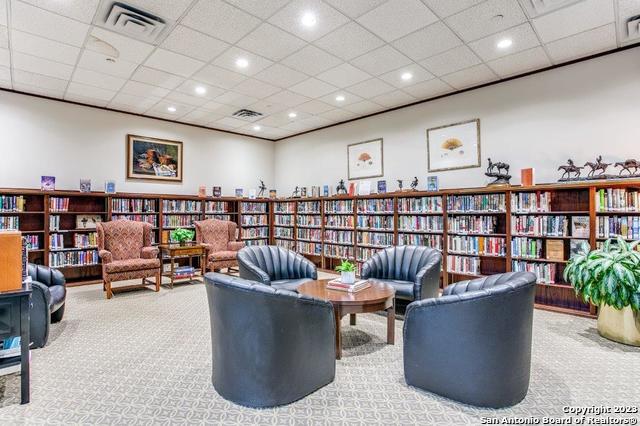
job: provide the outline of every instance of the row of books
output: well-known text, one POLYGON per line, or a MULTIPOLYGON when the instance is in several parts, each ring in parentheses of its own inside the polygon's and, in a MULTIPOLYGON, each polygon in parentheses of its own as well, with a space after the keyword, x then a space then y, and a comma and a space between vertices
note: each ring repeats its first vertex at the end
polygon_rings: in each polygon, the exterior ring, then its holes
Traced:
POLYGON ((276 239, 275 241, 275 245, 279 247, 282 247, 289 250, 295 251, 296 247, 296 242, 292 240, 282 239, 276 239))
POLYGON ((67 212, 69 208, 69 198, 67 197, 51 197, 49 200, 49 211, 56 212, 67 212))
POLYGON ((25 210, 26 203, 24 196, 0 196, 0 212, 21 212, 25 210))
POLYGON ((484 211, 491 212, 505 212, 505 194, 482 194, 480 195, 459 195, 447 197, 447 208, 449 212, 480 212, 484 211))
POLYGON ((480 273, 480 259, 476 257, 464 256, 453 255, 449 255, 447 258, 447 266, 449 272, 458 273, 477 275, 481 274, 480 273))
POLYGON ((158 219, 158 215, 148 214, 127 214, 120 213, 112 215, 112 220, 127 220, 139 222, 145 222, 150 224, 155 227, 157 227, 158 219))
POLYGON ((205 204, 205 212, 210 213, 226 213, 231 212, 230 202, 226 201, 207 201, 205 204))
POLYGON ((200 215, 163 215, 162 220, 163 227, 191 227, 195 221, 200 221, 200 215))
POLYGON ((357 228, 368 228, 386 230, 393 230, 393 216, 373 215, 357 215, 357 228))
POLYGON ((468 233, 472 234, 474 233, 491 234, 496 232, 498 221, 497 216, 455 216, 448 219, 448 231, 458 233, 468 233))
POLYGON ((398 219, 398 227, 399 231, 420 231, 443 232, 443 216, 400 216, 398 219))
POLYGON ((230 214, 214 214, 208 213, 210 214, 205 214, 205 219, 215 219, 229 221, 234 221, 235 223, 235 220, 232 220, 232 218, 230 214))
POLYGON ((135 213, 156 212, 156 200, 150 199, 144 199, 134 198, 130 199, 118 198, 112 198, 112 212, 121 213, 135 213))
POLYGON ((320 215, 300 215, 296 216, 296 222, 298 226, 309 227, 321 227, 322 224, 320 215))
POLYGON ((360 213, 388 213, 392 214, 394 211, 393 198, 386 198, 384 199, 363 199, 357 200, 357 211, 360 213))
POLYGON ((268 239, 264 238, 266 239, 252 239, 244 241, 245 245, 248 246, 252 246, 267 245, 268 243, 268 239))
POLYGON ((64 236, 61 234, 50 234, 49 237, 49 248, 52 249, 60 249, 64 248, 64 236))
POLYGON ((241 212, 246 213, 246 212, 255 213, 266 213, 267 211, 267 203, 265 202, 242 202, 241 205, 241 212))
POLYGON ((78 233, 74 234, 74 247, 77 248, 97 247, 97 233, 92 232, 90 233, 78 233))
POLYGON ((352 246, 335 245, 328 243, 324 245, 324 255, 328 257, 336 258, 341 259, 354 259, 354 250, 352 246))
POLYGON ((320 229, 308 228, 298 228, 297 231, 297 238, 299 239, 306 240, 310 240, 321 241, 322 239, 322 232, 320 229))
POLYGON ((259 214, 255 215, 242 215, 241 220, 241 226, 261 226, 268 225, 268 216, 259 214))
POLYGON ((511 197, 511 208, 512 212, 547 212, 551 211, 551 192, 524 192, 520 193, 514 193, 511 197))
POLYGON ((49 218, 49 230, 52 231, 56 231, 60 229, 60 221, 61 217, 57 215, 51 215, 49 218))
POLYGON ((505 238, 493 237, 456 236, 455 236, 448 236, 448 251, 454 253, 461 253, 473 255, 489 255, 502 256, 506 255, 506 242, 505 238))
POLYGON ((325 226, 329 227, 350 228, 354 228, 354 219, 352 215, 325 215, 325 226))
POLYGON ((569 220, 567 216, 557 216, 551 215, 539 216, 525 215, 523 216, 516 216, 512 218, 511 227, 512 234, 543 236, 552 236, 556 237, 561 236, 568 236, 569 220))
POLYGON ((293 224, 293 215, 283 214, 277 214, 279 215, 274 215, 274 225, 292 226, 293 224))
POLYGON ((319 201, 307 201, 303 202, 298 202, 297 207, 297 212, 300 213, 315 213, 320 214, 321 210, 321 202, 319 201))
POLYGON ((393 234, 389 233, 363 232, 357 232, 357 243, 362 244, 380 246, 389 246, 394 244, 393 234))
POLYGON ((293 232, 293 228, 287 227, 276 227, 278 226, 274 227, 274 235, 277 239, 277 237, 286 238, 292 238, 294 237, 293 232))
POLYGON ((398 199, 398 212, 401 213, 438 213, 442 212, 442 197, 420 197, 418 198, 402 198, 398 199))
POLYGON ((622 236, 623 238, 636 240, 640 238, 640 217, 636 216, 597 216, 597 238, 613 238, 617 236, 622 236))
POLYGON ((556 282, 556 273, 557 265, 554 263, 532 262, 514 260, 516 261, 512 261, 512 271, 517 272, 521 272, 523 271, 535 273, 537 283, 543 283, 552 284, 556 282))
POLYGON ((243 228, 241 234, 242 238, 256 238, 260 237, 267 238, 269 237, 269 229, 265 227, 260 227, 256 228, 243 228))
POLYGON ((301 241, 297 241, 297 251, 303 254, 322 256, 322 244, 320 243, 301 241))
POLYGON ((623 211, 640 212, 640 193, 636 190, 628 190, 623 188, 617 189, 615 188, 599 189, 595 196, 595 203, 596 211, 602 212, 613 211, 623 211))
POLYGON ((427 234, 408 234, 398 233, 398 245, 414 245, 430 247, 435 249, 442 250, 442 242, 443 238, 439 235, 427 234))
POLYGON ((201 202, 193 200, 162 200, 162 211, 165 213, 199 213, 201 210, 201 202))
POLYGON ((325 213, 353 213, 353 200, 332 200, 330 201, 325 201, 325 213))
POLYGON ((523 237, 514 237, 511 242, 512 256, 515 257, 542 258, 543 248, 543 240, 539 239, 523 237))
POLYGON ((173 279, 177 279, 192 278, 195 274, 195 267, 191 266, 181 266, 173 269, 173 279))
POLYGON ((376 253, 380 251, 382 249, 377 248, 361 247, 357 247, 355 253, 355 257, 358 262, 363 262, 367 260, 371 257, 376 253))
POLYGON ((61 252, 49 253, 49 266, 53 267, 74 266, 82 266, 98 264, 99 259, 97 250, 87 250, 85 251, 77 251, 61 252))
POLYGON ((274 212, 277 213, 294 213, 295 211, 295 202, 275 202, 273 205, 274 212))
POLYGON ((354 240, 352 231, 330 230, 324 230, 324 241, 328 243, 335 242, 333 243, 353 244, 354 240))
POLYGON ((30 234, 27 235, 23 235, 23 238, 28 249, 31 250, 36 250, 40 249, 39 239, 39 235, 30 234))
POLYGON ((0 218, 0 230, 18 230, 19 228, 19 217, 17 216, 3 216, 1 217, 0 218))

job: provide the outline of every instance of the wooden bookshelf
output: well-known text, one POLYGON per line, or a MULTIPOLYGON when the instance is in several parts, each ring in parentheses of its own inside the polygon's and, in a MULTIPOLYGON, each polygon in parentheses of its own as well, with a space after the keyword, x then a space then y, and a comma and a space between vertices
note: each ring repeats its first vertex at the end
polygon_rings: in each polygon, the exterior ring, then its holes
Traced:
POLYGON ((239 219, 240 239, 247 245, 266 245, 271 242, 270 209, 271 200, 267 199, 239 199, 238 215, 239 219))

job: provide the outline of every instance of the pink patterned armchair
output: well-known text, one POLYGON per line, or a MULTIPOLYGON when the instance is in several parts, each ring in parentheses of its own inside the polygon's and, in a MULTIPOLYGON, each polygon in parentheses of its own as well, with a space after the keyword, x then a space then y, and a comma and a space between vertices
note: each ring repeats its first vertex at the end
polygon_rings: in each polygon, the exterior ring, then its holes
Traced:
POLYGON ((156 293, 160 290, 161 276, 161 264, 158 258, 158 249, 151 244, 152 225, 146 223, 124 220, 97 223, 97 238, 99 255, 102 260, 103 288, 107 293, 107 299, 111 298, 114 292, 141 288, 148 285, 154 285, 156 293), (112 289, 112 282, 117 281, 129 280, 142 278, 142 284, 137 285, 121 286, 116 289, 112 289), (146 281, 148 277, 155 277, 155 282, 146 281))
POLYGON ((196 232, 196 241, 204 246, 207 252, 207 267, 209 271, 214 271, 224 268, 238 267, 237 256, 237 252, 245 246, 245 243, 236 241, 236 230, 237 226, 235 222, 213 219, 195 222, 196 232))

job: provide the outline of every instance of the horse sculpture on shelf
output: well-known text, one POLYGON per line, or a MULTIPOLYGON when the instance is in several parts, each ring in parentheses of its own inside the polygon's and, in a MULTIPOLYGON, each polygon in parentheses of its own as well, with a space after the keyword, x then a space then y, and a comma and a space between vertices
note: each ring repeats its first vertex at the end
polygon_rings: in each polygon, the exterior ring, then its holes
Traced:
POLYGON ((510 165, 503 162, 499 162, 493 163, 491 159, 489 157, 488 160, 488 165, 486 174, 487 173, 494 173, 494 169, 499 174, 500 174, 502 169, 505 172, 503 173, 508 174, 510 165))
POLYGON ((495 179, 487 185, 493 186, 494 185, 509 185, 510 181, 511 175, 509 175, 509 170, 510 166, 506 163, 500 162, 493 163, 489 157, 488 160, 488 166, 485 175, 488 177, 495 179))
POLYGON ((597 176, 603 176, 606 170, 612 163, 606 163, 602 162, 602 157, 601 155, 596 158, 596 163, 586 162, 583 167, 588 167, 591 169, 587 175, 587 177, 594 177, 596 172, 599 171, 601 172, 597 176))
POLYGON ((581 170, 585 167, 579 167, 574 164, 573 160, 569 159, 567 161, 567 165, 562 165, 558 167, 558 171, 564 171, 560 179, 561 180, 569 180, 573 179, 574 180, 579 178, 581 174, 581 170), (576 176, 571 177, 572 172, 576 176))
POLYGON ((616 162, 613 167, 621 167, 619 174, 619 176, 623 176, 623 172, 626 170, 629 174, 629 176, 636 176, 638 171, 640 168, 640 161, 633 159, 628 159, 623 162, 616 162), (630 170, 633 169, 633 172, 630 170))

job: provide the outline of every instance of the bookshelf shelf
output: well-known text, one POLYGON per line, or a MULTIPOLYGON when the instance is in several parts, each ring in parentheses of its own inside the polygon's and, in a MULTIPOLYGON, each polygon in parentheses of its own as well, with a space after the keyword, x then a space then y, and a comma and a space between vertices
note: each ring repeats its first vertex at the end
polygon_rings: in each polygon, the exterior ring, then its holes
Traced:
POLYGON ((532 262, 537 262, 556 263, 560 263, 565 264, 569 262, 566 260, 557 260, 542 258, 533 258, 517 256, 512 256, 513 261, 514 260, 518 260, 532 262))

